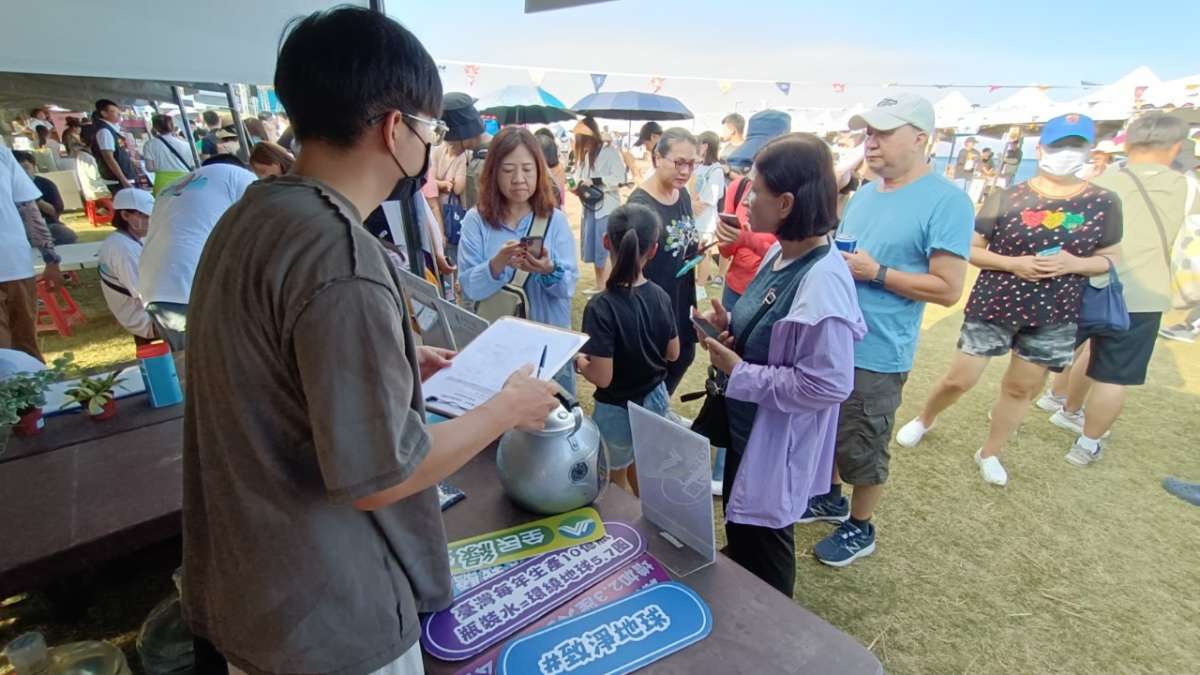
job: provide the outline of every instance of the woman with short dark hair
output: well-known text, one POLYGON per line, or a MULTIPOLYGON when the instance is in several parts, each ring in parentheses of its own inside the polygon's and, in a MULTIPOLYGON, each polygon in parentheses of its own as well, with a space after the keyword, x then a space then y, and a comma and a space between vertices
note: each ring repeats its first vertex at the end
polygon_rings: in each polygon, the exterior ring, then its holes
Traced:
POLYGON ((731 314, 716 300, 705 318, 722 332, 719 339, 703 338, 713 367, 723 375, 730 435, 723 485, 729 557, 790 597, 796 580, 793 524, 800 520, 811 496, 830 491, 839 406, 854 388, 854 344, 866 334, 853 279, 839 251, 830 245, 829 235, 837 226, 837 186, 831 154, 823 141, 809 134, 792 133, 771 141, 756 155, 753 186, 748 197, 750 226, 756 232, 770 232, 778 238, 731 314))
POLYGON ((695 335, 690 316, 696 302, 695 270, 683 271, 688 261, 696 255, 698 237, 690 196, 686 186, 696 168, 698 144, 696 138, 686 129, 676 127, 665 130, 652 150, 655 160, 654 172, 630 195, 627 203, 647 206, 657 213, 662 224, 657 255, 644 268, 644 276, 664 289, 671 298, 681 344, 679 358, 668 365, 666 384, 669 392, 673 394, 695 357, 695 335))

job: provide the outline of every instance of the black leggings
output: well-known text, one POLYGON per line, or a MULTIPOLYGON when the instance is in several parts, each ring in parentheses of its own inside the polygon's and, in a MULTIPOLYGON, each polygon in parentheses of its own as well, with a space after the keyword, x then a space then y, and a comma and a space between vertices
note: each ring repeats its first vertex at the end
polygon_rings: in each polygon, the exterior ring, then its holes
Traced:
MULTIPOLYGON (((726 554, 741 566, 768 584, 789 597, 793 596, 795 580, 795 553, 794 530, 792 525, 777 529, 759 526, 732 523, 727 521, 725 525, 728 544, 726 554)), ((730 495, 743 455, 731 448, 727 450, 723 481, 723 503, 728 505, 730 495)))
POLYGON ((679 357, 676 361, 667 363, 667 376, 665 382, 669 395, 673 395, 691 365, 695 359, 696 353, 696 343, 693 341, 687 341, 681 340, 680 351, 679 357))

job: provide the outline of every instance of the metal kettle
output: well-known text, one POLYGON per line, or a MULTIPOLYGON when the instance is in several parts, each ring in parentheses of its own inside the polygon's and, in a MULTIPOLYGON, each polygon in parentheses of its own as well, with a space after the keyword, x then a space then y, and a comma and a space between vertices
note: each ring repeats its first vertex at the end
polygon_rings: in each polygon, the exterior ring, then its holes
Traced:
POLYGON ((497 456, 497 468, 502 486, 512 500, 526 510, 540 514, 553 515, 579 508, 595 501, 607 486, 609 469, 607 451, 596 424, 584 414, 577 400, 561 392, 557 396, 561 404, 547 416, 545 428, 537 431, 511 430, 501 438, 497 456))

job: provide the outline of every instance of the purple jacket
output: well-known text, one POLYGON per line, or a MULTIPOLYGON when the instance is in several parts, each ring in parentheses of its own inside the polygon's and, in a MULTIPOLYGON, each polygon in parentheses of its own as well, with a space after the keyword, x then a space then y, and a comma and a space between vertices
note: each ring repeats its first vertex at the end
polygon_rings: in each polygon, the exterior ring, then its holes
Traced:
MULTIPOLYGON (((806 509, 809 497, 829 491, 840 404, 852 393, 854 378, 854 345, 868 330, 859 309, 854 282, 838 249, 831 247, 830 253, 812 267, 798 287, 790 312, 772 326, 768 365, 738 364, 731 374, 725 393, 729 398, 758 404, 758 409, 726 511, 728 522, 780 528, 796 523, 806 509)), ((778 244, 763 259, 770 262, 778 244)))

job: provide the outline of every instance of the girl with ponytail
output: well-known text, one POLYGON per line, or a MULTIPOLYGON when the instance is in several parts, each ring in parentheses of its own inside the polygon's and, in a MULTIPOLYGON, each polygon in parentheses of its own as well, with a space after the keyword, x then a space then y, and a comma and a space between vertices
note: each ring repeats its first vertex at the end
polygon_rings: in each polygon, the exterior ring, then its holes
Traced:
POLYGON ((576 359, 576 370, 596 386, 594 419, 608 447, 611 481, 637 494, 637 486, 631 433, 627 405, 633 402, 660 415, 665 415, 669 408, 669 397, 665 383, 668 364, 679 358, 680 344, 671 297, 659 286, 645 278, 643 270, 657 252, 661 228, 659 217, 651 208, 636 204, 628 204, 614 210, 608 218, 603 244, 614 260, 604 291, 590 299, 584 311, 582 326, 590 339, 576 359))

